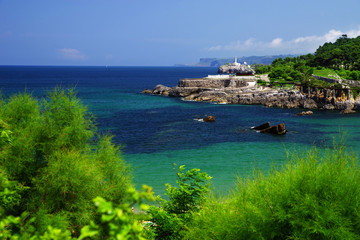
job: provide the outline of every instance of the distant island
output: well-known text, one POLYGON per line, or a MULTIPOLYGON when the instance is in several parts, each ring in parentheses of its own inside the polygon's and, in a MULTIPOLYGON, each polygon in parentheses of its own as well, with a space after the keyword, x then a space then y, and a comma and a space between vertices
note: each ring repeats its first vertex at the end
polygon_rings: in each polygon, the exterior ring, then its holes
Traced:
MULTIPOLYGON (((294 57, 297 55, 292 55, 289 54, 285 55, 277 55, 257 56, 248 56, 238 57, 238 62, 245 62, 251 65, 254 64, 263 64, 270 65, 274 60, 278 58, 294 57)), ((183 66, 204 67, 220 67, 220 66, 234 61, 234 60, 233 56, 232 58, 228 57, 230 58, 200 58, 200 59, 198 63, 188 64, 175 64, 175 66, 183 67, 183 66)))

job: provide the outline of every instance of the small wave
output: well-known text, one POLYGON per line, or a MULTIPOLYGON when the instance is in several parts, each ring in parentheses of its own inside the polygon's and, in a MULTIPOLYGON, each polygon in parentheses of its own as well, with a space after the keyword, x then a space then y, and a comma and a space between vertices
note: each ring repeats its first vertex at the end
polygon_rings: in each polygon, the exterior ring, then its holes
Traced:
POLYGON ((210 104, 219 105, 225 105, 229 103, 224 102, 210 102, 210 104))
POLYGON ((186 100, 185 98, 181 98, 182 101, 193 102, 197 102, 194 100, 186 100))
POLYGON ((205 121, 201 118, 197 119, 193 119, 196 121, 203 122, 205 121))

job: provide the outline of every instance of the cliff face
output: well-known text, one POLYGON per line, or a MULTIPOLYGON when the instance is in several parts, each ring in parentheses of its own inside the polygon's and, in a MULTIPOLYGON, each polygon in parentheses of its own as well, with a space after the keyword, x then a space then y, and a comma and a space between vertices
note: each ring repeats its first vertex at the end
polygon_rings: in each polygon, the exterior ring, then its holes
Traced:
POLYGON ((183 79, 179 80, 178 87, 189 87, 208 88, 239 88, 244 87, 246 86, 248 81, 252 81, 252 82, 256 81, 254 77, 230 77, 226 79, 207 78, 189 79, 183 79))
POLYGON ((288 90, 279 90, 261 86, 250 86, 246 85, 246 81, 217 79, 186 79, 180 80, 178 86, 170 88, 162 85, 158 85, 152 90, 146 92, 151 94, 168 96, 173 97, 180 97, 185 100, 194 101, 205 101, 221 103, 234 104, 263 105, 269 107, 292 108, 319 109, 325 109, 330 110, 335 109, 339 110, 360 109, 360 96, 354 99, 350 91, 344 90, 332 90, 328 89, 304 88, 288 90))

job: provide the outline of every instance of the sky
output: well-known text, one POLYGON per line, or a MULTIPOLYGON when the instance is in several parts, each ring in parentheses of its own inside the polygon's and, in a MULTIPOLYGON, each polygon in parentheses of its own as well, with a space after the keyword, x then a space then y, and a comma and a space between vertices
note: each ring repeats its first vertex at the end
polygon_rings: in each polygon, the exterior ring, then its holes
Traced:
POLYGON ((175 64, 189 64, 198 62, 200 58, 209 57, 215 58, 288 54, 302 54, 313 53, 321 44, 334 41, 343 34, 353 37, 360 36, 360 0, 303 0, 299 1, 287 0, 228 0, 224 1, 206 0, 0 0, 0 65, 30 65, 129 66, 171 66, 175 64))

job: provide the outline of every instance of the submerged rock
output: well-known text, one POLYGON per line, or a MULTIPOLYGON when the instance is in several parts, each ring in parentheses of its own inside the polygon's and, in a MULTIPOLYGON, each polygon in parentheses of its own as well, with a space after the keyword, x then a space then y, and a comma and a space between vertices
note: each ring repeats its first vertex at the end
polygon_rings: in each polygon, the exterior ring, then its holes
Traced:
POLYGON ((269 133, 279 135, 283 135, 287 133, 287 131, 285 127, 285 124, 283 123, 276 125, 266 129, 262 130, 259 131, 262 133, 269 133))
POLYGON ((202 119, 204 120, 202 121, 207 122, 215 122, 215 117, 213 116, 208 116, 202 119))
POLYGON ((344 110, 343 110, 339 113, 344 114, 352 114, 357 112, 351 109, 346 109, 344 110))
POLYGON ((144 89, 142 92, 142 93, 147 94, 152 94, 153 92, 152 91, 148 89, 144 89))
POLYGON ((280 135, 286 134, 287 130, 286 131, 285 124, 283 123, 279 124, 271 127, 270 123, 269 122, 265 123, 256 127, 251 128, 254 130, 258 130, 262 133, 269 133, 273 134, 280 135))
POLYGON ((304 111, 300 113, 296 113, 297 116, 311 115, 313 115, 313 112, 311 111, 304 111))
POLYGON ((271 127, 270 122, 266 122, 268 123, 265 123, 255 127, 252 127, 253 130, 263 130, 271 127))

